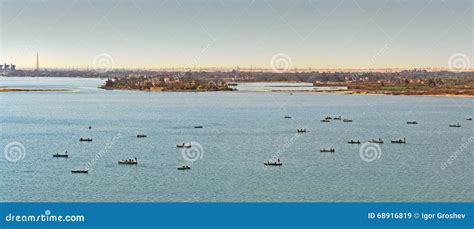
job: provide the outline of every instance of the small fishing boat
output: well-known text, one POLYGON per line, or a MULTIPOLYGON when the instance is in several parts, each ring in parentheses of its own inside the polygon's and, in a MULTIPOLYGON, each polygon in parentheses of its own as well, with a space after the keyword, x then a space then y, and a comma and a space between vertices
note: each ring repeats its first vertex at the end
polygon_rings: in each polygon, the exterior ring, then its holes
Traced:
POLYGON ((341 120, 342 119, 340 115, 339 117, 336 117, 332 119, 334 120, 341 120))
POLYGON ((70 172, 75 173, 88 173, 88 170, 73 170, 70 172))
POLYGON ((468 121, 472 121, 474 119, 470 118, 465 119, 468 121))
POLYGON ((330 120, 328 119, 325 119, 321 120, 321 122, 330 122, 330 120))
POLYGON ((297 129, 297 133, 306 133, 306 129, 297 129))
POLYGON ((361 142, 359 140, 355 141, 354 140, 350 140, 349 142, 348 140, 348 144, 360 144, 361 142))
POLYGON ((267 166, 282 166, 282 161, 281 163, 280 159, 276 159, 278 160, 274 162, 275 161, 270 161, 264 162, 264 165, 267 166))
POLYGON ((405 123, 410 124, 418 124, 418 122, 414 121, 408 121, 405 123))
POLYGON ((124 164, 133 165, 137 165, 138 163, 138 161, 136 157, 133 159, 120 160, 119 159, 118 164, 124 164))
POLYGON ((402 138, 404 139, 395 140, 391 140, 391 143, 405 144, 406 142, 406 138, 402 138))
POLYGON ((203 128, 203 126, 194 126, 194 128, 203 128))
POLYGON ((291 119, 293 117, 289 116, 284 116, 285 119, 291 119))
POLYGON ((381 144, 385 142, 383 140, 379 138, 378 140, 374 139, 370 140, 369 143, 374 143, 381 144))
POLYGON ((180 145, 177 145, 177 148, 191 148, 191 145, 190 144, 186 144, 184 143, 180 145))
POLYGON ((68 158, 68 155, 66 150, 64 154, 58 154, 60 153, 53 154, 53 157, 61 157, 68 158))
POLYGON ((353 122, 353 120, 349 119, 343 119, 343 122, 353 122))
POLYGON ((449 127, 460 127, 462 126, 458 123, 456 124, 450 124, 449 127))
POLYGON ((82 142, 83 141, 89 142, 92 142, 92 138, 81 138, 78 140, 82 142))
POLYGON ((177 168, 179 170, 190 170, 191 168, 191 167, 187 165, 184 165, 177 168))
POLYGON ((139 134, 138 133, 137 138, 145 138, 148 136, 144 134, 139 134))
POLYGON ((323 148, 319 150, 321 151, 319 152, 323 153, 330 152, 330 153, 334 153, 335 151, 335 149, 334 148, 330 148, 328 149, 323 148))
POLYGON ((327 115, 324 119, 329 120, 333 118, 329 116, 328 117, 327 115))

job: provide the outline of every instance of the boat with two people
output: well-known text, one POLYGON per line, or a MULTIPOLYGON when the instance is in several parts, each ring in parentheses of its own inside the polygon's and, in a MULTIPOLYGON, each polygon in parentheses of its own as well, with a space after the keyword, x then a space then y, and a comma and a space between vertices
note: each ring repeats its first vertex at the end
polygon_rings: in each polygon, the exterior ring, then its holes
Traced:
POLYGON ((354 141, 355 140, 352 140, 348 141, 348 144, 360 144, 362 143, 358 140, 354 141))
POLYGON ((280 159, 277 159, 277 161, 273 161, 269 160, 270 161, 264 162, 265 167, 266 166, 282 166, 282 161, 281 163, 280 159))
POLYGON ((391 139, 391 143, 405 144, 406 142, 406 138, 402 138, 404 139, 392 140, 391 139))
POLYGON ((368 142, 370 143, 374 143, 381 144, 385 142, 380 138, 377 140, 378 139, 373 139, 368 142))
POLYGON ((58 154, 60 153, 53 154, 53 157, 57 157, 60 158, 58 157, 68 158, 68 155, 66 150, 64 154, 58 154))
POLYGON ((285 119, 291 119, 293 117, 289 116, 284 116, 285 119))
POLYGON ((343 119, 343 122, 353 122, 353 120, 349 119, 343 119))
POLYGON ((138 133, 137 138, 145 138, 148 136, 144 134, 139 134, 138 133))
POLYGON ((93 141, 92 138, 82 138, 82 137, 78 140, 82 142, 84 141, 87 142, 92 142, 93 141))
POLYGON ((458 123, 456 124, 450 124, 449 127, 460 127, 462 126, 458 123))
POLYGON ((179 170, 190 170, 191 168, 191 167, 187 165, 183 165, 177 168, 179 170))
POLYGON ((333 148, 325 149, 327 148, 324 148, 320 149, 320 152, 323 153, 334 153, 335 151, 335 149, 333 148))
POLYGON ((177 145, 177 148, 191 148, 191 144, 182 143, 181 145, 177 145))
POLYGON ((133 159, 119 160, 118 163, 119 164, 136 165, 138 164, 138 161, 136 157, 133 159))
POLYGON ((203 126, 194 126, 194 128, 198 129, 203 128, 203 126))
POLYGON ((416 121, 408 121, 405 123, 410 124, 418 124, 418 122, 416 121))
POLYGON ((334 117, 333 120, 342 120, 342 117, 340 116, 336 117, 334 117))
POLYGON ((304 128, 300 129, 297 129, 297 133, 306 133, 307 132, 306 129, 302 129, 304 128))

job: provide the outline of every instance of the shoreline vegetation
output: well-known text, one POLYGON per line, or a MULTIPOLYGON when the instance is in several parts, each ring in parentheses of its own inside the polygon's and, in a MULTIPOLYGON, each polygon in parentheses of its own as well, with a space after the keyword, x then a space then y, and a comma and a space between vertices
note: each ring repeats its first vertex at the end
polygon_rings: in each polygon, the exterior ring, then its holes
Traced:
POLYGON ((309 85, 276 85, 270 87, 280 87, 281 89, 258 90, 261 92, 294 92, 317 93, 359 94, 378 95, 434 96, 447 96, 474 97, 474 72, 430 72, 423 70, 415 70, 392 73, 330 73, 308 72, 298 73, 240 72, 235 70, 230 72, 160 72, 153 75, 140 75, 110 78, 99 88, 108 89, 156 91, 235 91, 237 84, 257 82, 270 83, 274 82, 285 83, 309 83, 309 85), (285 87, 305 88, 305 90, 286 90, 285 87), (308 87, 316 87, 312 90, 307 90, 308 87))
MULTIPOLYGON (((241 71, 237 70, 225 71, 163 71, 141 70, 115 70, 104 72, 100 72, 92 70, 57 70, 44 72, 26 71, 17 71, 9 76, 69 77, 100 78, 108 80, 98 88, 109 90, 129 90, 150 91, 183 92, 228 91, 236 91, 240 83, 308 83, 308 85, 291 85, 287 87, 302 88, 294 90, 287 90, 285 85, 275 85, 267 90, 259 90, 259 92, 294 92, 317 93, 359 94, 378 95, 436 96, 445 96, 474 97, 474 72, 432 71, 414 69, 395 72, 320 72, 316 71, 306 72, 287 72, 281 73, 262 71, 241 71), (312 90, 308 90, 308 87, 316 87, 312 90), (275 91, 275 87, 282 88, 275 91)), ((65 91, 67 90, 39 89, 8 89, 2 88, 0 91, 65 91)))

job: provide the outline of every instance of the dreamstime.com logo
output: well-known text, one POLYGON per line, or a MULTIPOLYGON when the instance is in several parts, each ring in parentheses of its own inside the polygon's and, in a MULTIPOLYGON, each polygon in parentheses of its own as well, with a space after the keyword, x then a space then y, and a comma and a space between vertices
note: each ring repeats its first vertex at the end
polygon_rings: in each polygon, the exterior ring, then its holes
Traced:
POLYGON ((465 71, 470 68, 470 61, 468 56, 462 53, 456 53, 452 55, 451 55, 448 61, 448 64, 449 70, 459 72, 465 71))
POLYGON ((83 215, 52 215, 50 210, 46 210, 43 214, 35 215, 16 215, 11 213, 7 214, 4 218, 6 222, 85 222, 85 216, 83 215))
POLYGON ((26 153, 26 150, 23 144, 19 142, 9 142, 4 148, 4 156, 7 161, 12 162, 17 162, 21 160, 25 157, 26 153))
POLYGON ((463 142, 459 148, 448 157, 445 161, 441 163, 440 168, 442 170, 444 170, 450 166, 458 157, 462 156, 464 152, 474 141, 474 136, 472 136, 467 139, 468 140, 463 140, 463 142))
POLYGON ((115 65, 114 60, 111 55, 105 53, 101 53, 101 54, 96 55, 93 60, 93 70, 99 73, 105 73, 110 71, 113 70, 114 66, 115 65))
POLYGON ((189 162, 194 162, 198 160, 203 158, 204 151, 202 145, 197 142, 191 142, 190 145, 190 147, 186 147, 182 149, 182 155, 183 159, 189 162))
POLYGON ((361 159, 366 162, 371 162, 380 159, 382 153, 381 150, 380 145, 375 143, 365 142, 367 143, 362 144, 360 148, 359 154, 361 159))
POLYGON ((281 73, 286 72, 291 69, 292 65, 292 61, 290 57, 286 54, 282 53, 278 53, 273 56, 270 63, 271 67, 274 72, 281 73))

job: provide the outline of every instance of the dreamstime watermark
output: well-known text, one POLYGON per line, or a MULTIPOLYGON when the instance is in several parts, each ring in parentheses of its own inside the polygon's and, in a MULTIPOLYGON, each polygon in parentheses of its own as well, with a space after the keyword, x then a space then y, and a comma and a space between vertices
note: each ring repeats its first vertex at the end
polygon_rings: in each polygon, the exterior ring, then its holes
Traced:
POLYGON ((7 161, 13 162, 17 162, 21 160, 25 157, 26 153, 26 150, 23 144, 19 142, 9 142, 4 148, 4 156, 7 161))
POLYGON ((202 145, 197 142, 191 142, 190 145, 192 147, 186 147, 182 149, 182 155, 183 159, 189 162, 194 162, 198 160, 203 158, 204 151, 202 145))
POLYGON ((460 157, 469 146, 470 145, 474 142, 474 136, 472 136, 466 140, 464 140, 460 147, 448 157, 445 161, 441 163, 440 168, 441 170, 445 170, 447 168, 459 157, 460 157))
POLYGON ((103 155, 107 154, 109 151, 109 150, 122 135, 120 133, 116 135, 111 141, 106 144, 104 149, 98 152, 93 159, 88 162, 85 167, 86 170, 89 170, 91 166, 92 166, 103 157, 103 155))
POLYGON ((390 48, 389 44, 386 44, 376 53, 375 54, 370 61, 369 60, 368 66, 373 66, 377 60, 381 58, 388 50, 390 48))
POLYGON ((96 55, 93 60, 93 68, 96 72, 101 73, 105 73, 110 71, 113 70, 114 66, 115 65, 114 60, 111 55, 105 53, 101 53, 101 54, 96 55))
POLYGON ((462 53, 456 53, 452 55, 451 55, 448 61, 448 64, 449 70, 459 72, 465 71, 470 68, 470 61, 468 56, 462 53))
POLYGON ((287 71, 291 69, 292 65, 292 61, 290 57, 286 54, 283 53, 279 53, 274 55, 273 56, 270 63, 273 72, 280 73, 282 73, 287 71))
MULTIPOLYGON (((271 161, 278 161, 276 160, 280 159, 280 155, 284 153, 291 145, 293 145, 297 138, 301 136, 300 134, 295 134, 289 139, 288 140, 276 153, 272 156, 271 161)), ((267 166, 263 166, 264 170, 265 170, 269 167, 267 166)))
POLYGON ((380 159, 382 152, 379 144, 367 142, 363 144, 362 144, 359 151, 359 155, 362 160, 366 162, 371 162, 380 159))
MULTIPOLYGON (((191 62, 191 64, 195 66, 198 65, 198 62, 207 51, 212 47, 215 42, 215 40, 213 43, 209 43, 203 48, 201 50, 198 55, 195 56, 191 62)), ((186 72, 189 72, 193 70, 189 67, 184 69, 186 70, 185 71, 181 71, 179 72, 175 75, 172 77, 176 80, 179 80, 185 76, 186 72)))
POLYGON ((85 220, 85 216, 83 215, 52 215, 50 210, 45 210, 45 212, 41 214, 35 215, 17 215, 10 213, 5 216, 5 221, 8 222, 84 222, 85 220))

